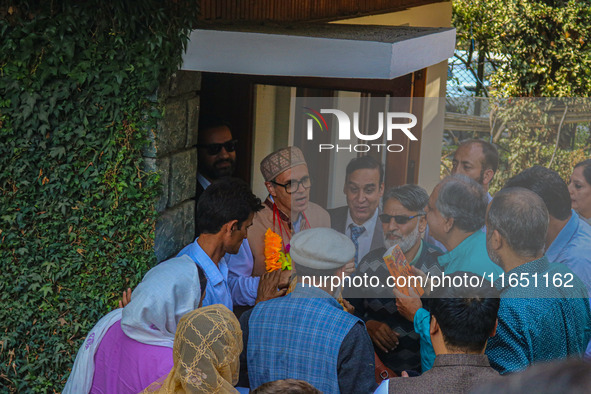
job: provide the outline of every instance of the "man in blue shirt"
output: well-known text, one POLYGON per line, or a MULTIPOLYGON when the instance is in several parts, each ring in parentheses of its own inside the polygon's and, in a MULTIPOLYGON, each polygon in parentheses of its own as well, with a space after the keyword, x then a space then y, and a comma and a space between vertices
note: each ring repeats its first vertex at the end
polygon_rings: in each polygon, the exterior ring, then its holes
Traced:
POLYGON ((544 247, 548 226, 548 210, 540 197, 531 191, 520 187, 509 187, 498 192, 492 202, 487 215, 487 248, 490 256, 506 273, 494 283, 501 291, 501 299, 496 336, 490 339, 486 352, 493 367, 502 374, 523 369, 533 363, 583 355, 591 336, 591 316, 586 288, 577 276, 564 264, 550 262, 544 254, 544 247))
POLYGON ((228 282, 228 269, 224 255, 229 254, 236 254, 240 249, 242 242, 246 238, 248 229, 252 224, 254 213, 262 208, 261 201, 253 194, 246 183, 236 178, 223 178, 211 184, 203 193, 197 206, 197 225, 201 234, 194 242, 188 245, 179 252, 178 256, 187 255, 203 270, 208 280, 203 306, 215 304, 224 304, 228 309, 233 310, 233 304, 228 282))
MULTIPOLYGON (((534 166, 513 177, 506 183, 505 187, 523 187, 536 193, 544 202, 550 217, 547 235, 545 239, 546 255, 550 262, 562 263, 569 267, 580 279, 585 285, 589 294, 591 295, 591 227, 579 218, 575 211, 571 209, 571 201, 567 185, 557 172, 540 166, 534 166)), ((587 357, 591 359, 591 342, 586 353, 587 357)))
MULTIPOLYGON (((490 280, 503 272, 489 257, 486 248, 486 234, 480 230, 484 225, 488 199, 485 190, 477 183, 466 176, 457 174, 446 178, 437 185, 430 196, 427 206, 427 221, 431 230, 431 234, 443 244, 448 252, 438 257, 438 261, 446 275, 460 271, 473 273, 484 277, 490 280)), ((423 372, 431 368, 435 357, 429 333, 430 313, 422 307, 422 303, 419 297, 406 297, 395 290, 394 292, 397 297, 396 304, 399 312, 410 321, 414 322, 414 329, 420 335, 421 351, 421 361, 423 372)))

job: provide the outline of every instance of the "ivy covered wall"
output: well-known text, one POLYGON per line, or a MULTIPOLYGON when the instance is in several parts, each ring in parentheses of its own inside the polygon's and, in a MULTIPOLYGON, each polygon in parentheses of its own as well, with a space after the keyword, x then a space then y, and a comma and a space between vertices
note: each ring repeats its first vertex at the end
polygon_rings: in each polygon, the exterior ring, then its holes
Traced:
POLYGON ((122 289, 137 282, 156 261, 154 250, 155 207, 160 188, 158 175, 142 156, 165 113, 162 104, 152 98, 157 87, 178 69, 183 48, 199 11, 199 0, 79 0, 45 1, 0 1, 0 269, 0 387, 19 392, 44 391, 61 391, 77 350, 86 332, 103 315, 114 307, 122 289))

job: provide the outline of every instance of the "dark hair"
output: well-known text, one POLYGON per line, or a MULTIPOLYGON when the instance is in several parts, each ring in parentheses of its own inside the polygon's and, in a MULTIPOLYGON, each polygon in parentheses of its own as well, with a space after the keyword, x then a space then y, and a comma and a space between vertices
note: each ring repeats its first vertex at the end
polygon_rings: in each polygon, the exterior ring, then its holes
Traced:
POLYGON ((215 128, 224 126, 231 130, 233 130, 229 122, 217 116, 212 115, 208 114, 204 114, 200 116, 199 120, 198 131, 199 129, 198 138, 201 142, 203 136, 207 130, 215 128))
POLYGON ((201 269, 197 264, 197 269, 198 273, 200 288, 201 292, 201 296, 202 298, 205 293, 206 289, 208 281, 207 282, 207 278, 203 269, 201 269))
POLYGON ((444 218, 454 218, 454 225, 466 232, 473 232, 480 229, 484 226, 486 211, 488 204, 488 198, 486 193, 482 186, 467 176, 459 174, 446 177, 441 183, 436 204, 436 208, 444 218))
MULTIPOLYGON (((430 296, 435 298, 430 298, 426 306, 439 325, 446 345, 450 348, 465 351, 479 352, 485 348, 488 339, 492 333, 495 326, 500 303, 499 292, 486 281, 481 287, 455 286, 451 285, 437 288, 430 296)), ((467 272, 457 272, 450 275, 453 285, 453 278, 457 276, 462 277, 462 284, 471 283, 470 278, 476 277, 478 283, 482 278, 475 274, 467 272)))
POLYGON ((198 232, 203 233, 215 234, 219 232, 223 225, 233 220, 237 220, 239 226, 248 219, 249 215, 262 209, 261 200, 252 193, 249 186, 243 181, 236 178, 227 177, 215 181, 208 187, 204 191, 198 201, 196 217, 198 232))
POLYGON ((309 383, 305 381, 301 380, 291 379, 285 379, 283 380, 278 380, 265 383, 260 386, 251 392, 253 394, 273 394, 277 393, 288 394, 318 394, 322 393, 309 383))
POLYGON ((541 394, 567 393, 572 394, 587 394, 591 385, 591 363, 580 359, 570 359, 538 364, 531 366, 524 371, 518 372, 476 387, 471 392, 474 394, 494 394, 498 393, 513 394, 520 394, 526 392, 541 394))
POLYGON ((484 159, 482 165, 483 170, 488 169, 492 169, 492 171, 496 173, 498 169, 499 161, 499 156, 498 151, 495 145, 486 141, 478 139, 470 139, 472 140, 463 141, 460 146, 474 144, 478 144, 481 148, 483 153, 484 159))
POLYGON ((542 198, 550 215, 559 220, 565 220, 569 218, 571 214, 571 200, 567 185, 557 172, 538 165, 536 165, 521 172, 507 181, 504 188, 515 187, 522 187, 532 191, 542 198))
POLYGON ((355 171, 362 169, 378 169, 379 173, 379 184, 383 183, 384 179, 384 170, 382 164, 373 157, 367 155, 352 159, 348 164, 346 168, 346 179, 348 180, 349 175, 355 171))
POLYGON ((591 185, 591 159, 588 159, 578 163, 574 166, 574 168, 583 167, 583 174, 585 179, 587 183, 591 185))
POLYGON ((401 203, 406 210, 423 213, 429 199, 429 196, 423 188, 417 185, 409 184, 392 187, 385 192, 383 198, 383 205, 390 199, 395 199, 401 203))
POLYGON ((535 257, 544 251, 549 219, 547 210, 541 198, 530 190, 518 187, 505 188, 497 192, 489 208, 487 219, 487 228, 490 232, 497 230, 505 240, 513 251, 524 257, 535 257))

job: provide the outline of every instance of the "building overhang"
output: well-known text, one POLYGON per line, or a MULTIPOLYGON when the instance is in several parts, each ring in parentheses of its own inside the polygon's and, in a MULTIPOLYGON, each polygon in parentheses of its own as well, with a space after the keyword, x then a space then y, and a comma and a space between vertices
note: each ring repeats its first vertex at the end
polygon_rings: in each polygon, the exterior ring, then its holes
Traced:
POLYGON ((267 25, 235 25, 207 26, 192 31, 183 60, 182 70, 255 75, 368 79, 393 79, 439 63, 454 55, 456 32, 454 28, 434 28, 399 26, 383 26, 323 24, 267 25))

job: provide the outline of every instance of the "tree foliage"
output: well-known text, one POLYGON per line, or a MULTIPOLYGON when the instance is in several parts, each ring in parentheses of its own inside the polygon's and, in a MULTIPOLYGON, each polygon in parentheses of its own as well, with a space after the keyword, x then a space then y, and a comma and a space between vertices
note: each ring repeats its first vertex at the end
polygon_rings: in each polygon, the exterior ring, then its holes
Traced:
MULTIPOLYGON (((589 156, 591 152, 591 140, 589 120, 591 113, 589 104, 584 100, 575 101, 555 100, 502 100, 511 97, 539 98, 544 97, 588 97, 591 92, 591 6, 587 0, 453 0, 453 23, 458 32, 457 48, 464 51, 464 61, 476 76, 482 68, 481 62, 487 62, 493 65, 492 73, 478 76, 489 79, 490 86, 486 95, 493 98, 489 106, 494 109, 490 118, 491 129, 487 139, 496 143, 500 147, 501 159, 501 169, 496 178, 493 190, 498 189, 508 177, 536 164, 545 165, 557 171, 567 180, 574 164, 589 156), (568 121, 578 116, 581 122, 568 121), (559 121, 565 115, 566 122, 559 121)), ((455 147, 450 146, 447 153, 455 147)))
POLYGON ((39 1, 0 2, 0 212, 0 290, 2 331, 0 335, 0 385, 11 391, 61 391, 75 355, 87 331, 104 314, 114 307, 120 291, 126 286, 135 284, 153 264, 154 202, 158 192, 158 174, 143 171, 142 151, 162 114, 160 104, 147 100, 161 82, 178 68, 189 31, 196 20, 199 9, 197 0, 96 1, 39 1))

